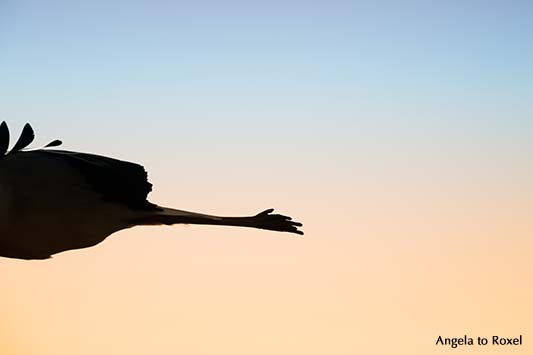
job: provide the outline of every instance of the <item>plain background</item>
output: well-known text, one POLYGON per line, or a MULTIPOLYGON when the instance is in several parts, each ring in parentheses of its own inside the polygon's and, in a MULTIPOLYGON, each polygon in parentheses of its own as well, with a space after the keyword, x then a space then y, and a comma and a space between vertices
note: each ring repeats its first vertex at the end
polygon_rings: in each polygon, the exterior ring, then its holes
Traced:
POLYGON ((272 207, 304 223, 305 237, 236 228, 188 226, 137 228, 120 232, 94 248, 60 254, 47 261, 0 260, 0 353, 12 355, 175 354, 447 354, 530 354, 533 316, 532 224, 533 84, 533 7, 529 1, 129 1, 0 1, 0 120, 7 120, 15 137, 25 122, 33 123, 37 136, 35 147, 57 138, 64 140, 64 148, 101 154, 143 163, 154 186, 150 201, 177 208, 222 215, 247 215, 272 207), (524 336, 524 345, 513 349, 469 347, 458 350, 434 345, 438 336, 465 336, 524 336))

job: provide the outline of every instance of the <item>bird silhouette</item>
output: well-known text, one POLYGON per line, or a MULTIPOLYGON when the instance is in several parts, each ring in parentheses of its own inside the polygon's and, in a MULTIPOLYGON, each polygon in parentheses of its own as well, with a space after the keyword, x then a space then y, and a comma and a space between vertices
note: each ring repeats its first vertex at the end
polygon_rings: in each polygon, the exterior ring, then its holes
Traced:
POLYGON ((57 139, 40 149, 24 150, 34 139, 34 132, 30 124, 25 125, 17 142, 9 151, 9 129, 4 121, 0 125, 0 256, 21 259, 48 259, 54 254, 69 250, 91 247, 101 242, 114 232, 139 225, 203 224, 248 227, 303 235, 299 228, 303 224, 293 221, 290 217, 272 213, 274 209, 268 209, 255 215, 243 217, 225 217, 196 213, 159 206, 148 201, 147 196, 153 186, 148 182, 146 170, 140 165, 103 156, 62 150, 49 149, 63 144, 57 139))

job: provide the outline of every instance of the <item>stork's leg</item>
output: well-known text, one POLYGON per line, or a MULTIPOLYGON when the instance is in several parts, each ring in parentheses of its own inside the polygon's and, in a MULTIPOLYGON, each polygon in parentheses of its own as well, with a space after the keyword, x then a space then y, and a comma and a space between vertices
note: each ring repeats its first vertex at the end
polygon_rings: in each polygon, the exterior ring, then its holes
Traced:
POLYGON ((291 217, 277 214, 272 214, 273 209, 266 210, 254 216, 238 217, 225 217, 208 215, 185 211, 168 208, 163 208, 162 210, 156 211, 148 215, 133 219, 131 223, 135 225, 153 225, 164 224, 168 225, 177 224, 223 225, 230 226, 248 227, 276 231, 293 233, 303 235, 303 232, 297 229, 303 225, 298 222, 292 221, 291 217))

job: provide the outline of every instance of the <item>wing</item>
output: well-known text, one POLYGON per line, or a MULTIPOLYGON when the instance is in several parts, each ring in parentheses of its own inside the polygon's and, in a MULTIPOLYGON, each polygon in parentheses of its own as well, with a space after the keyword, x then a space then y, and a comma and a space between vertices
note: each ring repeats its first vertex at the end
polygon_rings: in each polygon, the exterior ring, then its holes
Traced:
POLYGON ((7 125, 5 121, 0 124, 0 158, 2 158, 6 153, 8 149, 10 137, 9 130, 7 125))
MULTIPOLYGON (((143 209, 155 209, 155 205, 148 202, 146 198, 152 186, 147 180, 147 174, 144 168, 140 165, 107 157, 91 154, 59 150, 52 150, 44 149, 27 152, 22 152, 34 139, 34 131, 30 125, 26 124, 19 138, 11 150, 6 154, 9 143, 9 128, 3 121, 0 125, 0 159, 22 159, 31 163, 31 157, 41 155, 42 158, 57 160, 65 163, 80 172, 93 190, 101 195, 104 200, 120 203, 134 210, 143 209)), ((60 145, 61 141, 55 140, 44 147, 54 147, 60 145)))
MULTIPOLYGON (((15 154, 21 151, 34 141, 35 135, 33 129, 30 124, 26 123, 21 134, 19 138, 11 150, 8 154, 15 154)), ((9 129, 6 122, 4 120, 0 125, 0 159, 6 155, 9 145, 10 136, 9 129)), ((61 140, 54 140, 44 147, 54 147, 62 144, 61 140)))
POLYGON ((35 135, 33 130, 30 124, 26 123, 19 138, 9 153, 10 154, 14 154, 20 151, 25 148, 30 144, 32 143, 35 138, 35 135))
POLYGON ((80 172, 94 191, 102 195, 104 200, 120 203, 134 210, 157 209, 157 206, 147 201, 147 196, 153 186, 147 181, 147 173, 142 165, 102 156, 92 154, 58 150, 45 150, 31 151, 32 154, 41 154, 51 159, 57 159, 69 165, 80 172))

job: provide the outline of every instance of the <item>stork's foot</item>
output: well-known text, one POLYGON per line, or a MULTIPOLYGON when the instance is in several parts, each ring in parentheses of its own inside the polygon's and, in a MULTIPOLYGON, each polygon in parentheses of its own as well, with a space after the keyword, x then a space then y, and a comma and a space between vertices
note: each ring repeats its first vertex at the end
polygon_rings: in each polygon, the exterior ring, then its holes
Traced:
POLYGON ((278 214, 271 214, 275 209, 268 209, 252 217, 254 223, 254 227, 262 229, 284 232, 294 233, 296 234, 303 235, 304 233, 297 228, 302 226, 302 223, 297 222, 293 221, 291 217, 278 214))

